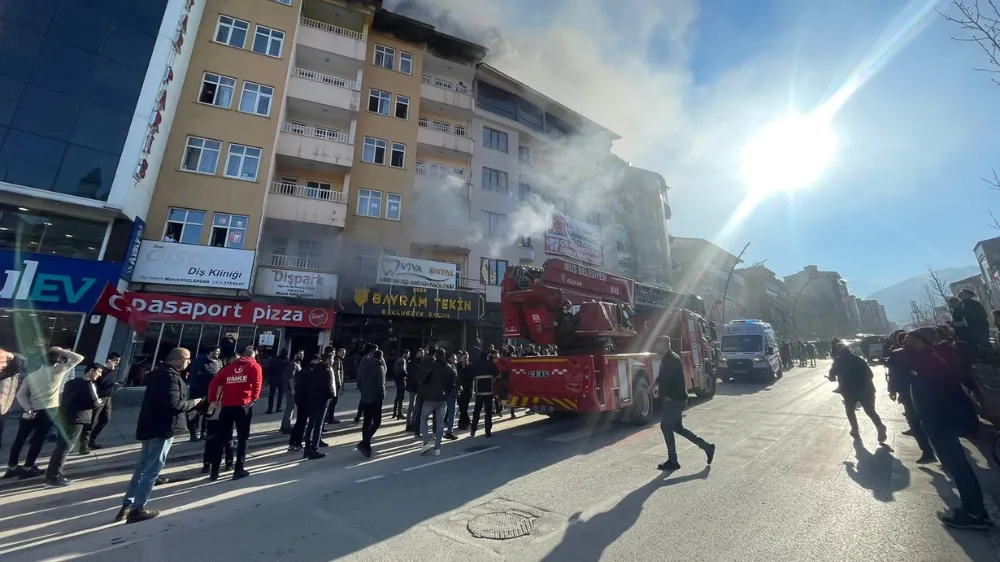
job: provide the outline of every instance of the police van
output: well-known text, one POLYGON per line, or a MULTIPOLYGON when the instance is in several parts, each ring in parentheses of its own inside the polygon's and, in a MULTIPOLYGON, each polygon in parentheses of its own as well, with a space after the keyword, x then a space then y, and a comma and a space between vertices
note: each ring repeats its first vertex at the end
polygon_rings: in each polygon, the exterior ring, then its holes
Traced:
POLYGON ((748 319, 730 321, 723 329, 720 345, 719 374, 723 381, 728 382, 739 379, 762 379, 771 382, 782 377, 782 366, 775 333, 771 325, 760 320, 748 319))

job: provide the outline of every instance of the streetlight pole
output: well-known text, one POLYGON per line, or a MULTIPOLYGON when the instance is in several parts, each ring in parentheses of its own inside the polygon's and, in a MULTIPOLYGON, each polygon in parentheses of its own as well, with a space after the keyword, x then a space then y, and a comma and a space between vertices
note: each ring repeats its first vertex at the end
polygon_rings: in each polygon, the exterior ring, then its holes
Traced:
POLYGON ((796 337, 798 337, 796 322, 796 316, 795 314, 796 306, 800 296, 801 296, 805 289, 810 283, 818 278, 818 276, 811 276, 803 285, 798 292, 795 298, 791 309, 791 313, 792 327, 796 337))
POLYGON ((749 241, 739 253, 731 268, 725 284, 722 302, 721 322, 724 327, 725 323, 725 313, 729 283, 732 277, 736 267, 740 262, 743 255, 749 247, 750 243, 749 241))

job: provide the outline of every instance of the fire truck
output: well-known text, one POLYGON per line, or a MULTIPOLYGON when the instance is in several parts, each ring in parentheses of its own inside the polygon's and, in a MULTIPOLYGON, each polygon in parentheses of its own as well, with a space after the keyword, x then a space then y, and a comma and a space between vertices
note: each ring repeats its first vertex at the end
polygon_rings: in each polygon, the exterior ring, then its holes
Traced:
POLYGON ((715 395, 717 380, 709 346, 710 339, 701 299, 559 259, 549 259, 542 267, 514 266, 509 268, 501 286, 501 300, 505 338, 527 340, 538 346, 557 345, 558 355, 502 358, 500 362, 501 375, 508 380, 509 405, 548 414, 620 411, 636 425, 646 424, 652 419, 656 403, 649 391, 659 371, 658 339, 669 337, 672 349, 681 357, 688 391, 698 397, 709 398, 715 395))

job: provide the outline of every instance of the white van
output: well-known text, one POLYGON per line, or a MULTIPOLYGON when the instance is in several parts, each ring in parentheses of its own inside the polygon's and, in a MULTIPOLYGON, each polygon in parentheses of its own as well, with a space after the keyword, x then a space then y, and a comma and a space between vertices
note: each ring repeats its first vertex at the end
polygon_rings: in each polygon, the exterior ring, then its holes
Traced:
POLYGON ((770 382, 782 378, 782 367, 776 337, 771 325, 760 320, 747 319, 730 321, 723 329, 720 345, 721 355, 719 362, 720 376, 726 383, 736 379, 762 378, 770 382))

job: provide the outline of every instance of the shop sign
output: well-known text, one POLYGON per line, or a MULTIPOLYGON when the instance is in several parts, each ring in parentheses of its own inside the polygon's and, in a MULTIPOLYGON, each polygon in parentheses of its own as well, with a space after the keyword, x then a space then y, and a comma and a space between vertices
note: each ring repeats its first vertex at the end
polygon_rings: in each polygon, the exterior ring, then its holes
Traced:
POLYGON ((454 290, 456 287, 457 269, 456 265, 451 263, 425 260, 397 256, 381 255, 379 259, 378 270, 378 283, 392 285, 454 290))
POLYGON ((123 264, 3 250, 0 251, 0 309, 25 309, 70 312, 90 312, 106 284, 117 283, 123 264))
POLYGON ((254 293, 258 295, 318 299, 334 299, 336 295, 338 279, 336 274, 331 274, 260 267, 257 272, 254 293))
POLYGON ((214 324, 255 325, 303 328, 331 329, 334 321, 334 311, 324 308, 256 302, 209 299, 177 295, 131 292, 122 293, 105 290, 94 312, 111 315, 121 320, 125 319, 134 329, 139 329, 151 321, 214 324))
POLYGON ((128 244, 125 262, 122 269, 121 278, 126 281, 131 281, 135 266, 141 246, 142 238, 145 232, 145 222, 140 218, 136 217, 133 226, 128 244))
POLYGON ((254 251, 148 240, 142 240, 132 277, 132 282, 172 285, 199 286, 215 288, 249 289, 254 259, 254 251))
POLYGON ((473 321, 481 319, 485 309, 484 297, 481 293, 412 287, 378 285, 371 288, 357 288, 340 303, 342 312, 368 315, 473 321))
POLYGON ((603 254, 600 229, 595 225, 572 219, 559 212, 553 212, 552 227, 545 234, 545 252, 549 254, 562 255, 597 265, 601 265, 603 261, 603 254))

